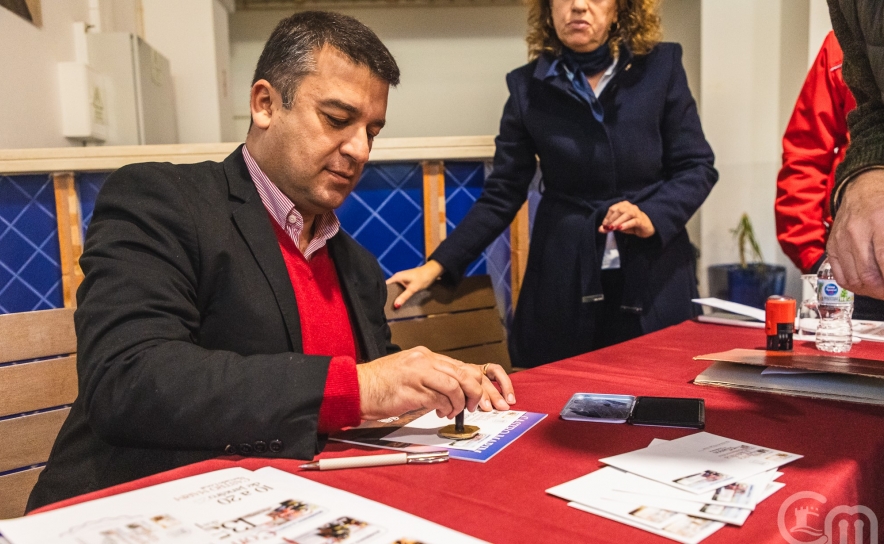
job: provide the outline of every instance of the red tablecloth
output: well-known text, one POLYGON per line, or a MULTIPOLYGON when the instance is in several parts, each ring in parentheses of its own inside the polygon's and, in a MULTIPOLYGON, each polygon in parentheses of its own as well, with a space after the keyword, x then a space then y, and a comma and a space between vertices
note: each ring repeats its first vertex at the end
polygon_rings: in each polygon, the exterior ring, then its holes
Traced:
MULTIPOLYGON (((72 499, 46 508, 55 508, 216 469, 238 466, 254 469, 269 465, 375 500, 491 542, 588 542, 595 543, 670 542, 645 532, 567 507, 565 501, 545 494, 543 490, 600 468, 598 459, 647 446, 653 438, 674 439, 692 431, 625 425, 563 421, 557 414, 575 391, 706 398, 707 432, 806 456, 782 469, 785 488, 757 507, 742 528, 727 526, 704 542, 783 543, 776 519, 783 501, 798 491, 813 491, 827 497, 826 507, 863 504, 876 512, 884 526, 884 407, 879 407, 698 386, 690 382, 710 363, 692 360, 693 356, 737 347, 748 348, 764 347, 763 331, 689 322, 613 347, 512 375, 517 395, 516 409, 547 413, 548 417, 486 464, 457 461, 427 466, 402 466, 322 472, 298 471, 300 461, 226 458, 196 464, 72 499)), ((884 344, 864 342, 853 347, 852 356, 884 360, 884 344)), ((331 442, 321 458, 366 454, 365 450, 331 442)), ((797 343, 796 350, 814 351, 812 343, 797 343)))

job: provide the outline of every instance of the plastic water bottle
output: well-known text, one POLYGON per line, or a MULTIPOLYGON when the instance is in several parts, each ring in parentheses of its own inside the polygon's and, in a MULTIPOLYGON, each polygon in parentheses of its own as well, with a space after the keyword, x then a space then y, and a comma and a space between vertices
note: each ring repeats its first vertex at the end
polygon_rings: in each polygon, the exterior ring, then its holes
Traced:
POLYGON ((817 276, 818 309, 820 318, 815 337, 816 348, 822 351, 839 353, 849 351, 852 346, 852 330, 851 319, 854 303, 854 293, 840 287, 835 280, 830 263, 826 259, 819 269, 817 276))

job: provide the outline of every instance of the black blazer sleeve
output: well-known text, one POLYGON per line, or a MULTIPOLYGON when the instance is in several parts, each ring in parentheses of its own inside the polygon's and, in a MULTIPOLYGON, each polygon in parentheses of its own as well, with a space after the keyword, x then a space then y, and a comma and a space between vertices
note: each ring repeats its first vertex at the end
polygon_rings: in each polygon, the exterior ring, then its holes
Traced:
POLYGON ((663 172, 665 183, 646 200, 634 203, 650 218, 661 241, 664 246, 683 230, 687 222, 705 200, 719 176, 714 167, 714 154, 703 133, 695 102, 691 94, 682 62, 682 47, 674 43, 670 50, 673 56, 665 61, 671 63, 671 73, 660 127, 663 146, 663 172))
POLYGON ((532 138, 523 122, 518 86, 524 83, 513 72, 506 77, 510 95, 505 105, 500 124, 499 134, 495 140, 496 149, 493 161, 493 171, 485 181, 481 195, 462 221, 440 245, 429 258, 438 261, 445 269, 445 279, 452 282, 459 282, 469 264, 477 258, 512 222, 527 197, 528 190, 537 169, 536 149, 532 138))
MULTIPOLYGON (((201 314, 198 304, 210 308, 213 300, 204 293, 212 288, 205 279, 213 273, 224 274, 224 261, 238 256, 221 254, 211 265, 218 270, 204 270, 202 246, 209 234, 204 226, 198 228, 207 203, 199 202, 190 182, 176 177, 181 171, 164 165, 137 165, 119 170, 109 178, 99 197, 81 261, 86 278, 78 292, 78 308, 75 318, 78 341, 78 368, 80 392, 91 428, 104 440, 116 445, 184 450, 212 450, 221 453, 227 444, 279 440, 284 448, 272 455, 310 459, 318 449, 317 420, 330 358, 279 351, 279 342, 266 336, 267 353, 240 354, 233 351, 201 347, 201 314)), ((277 308, 269 308, 265 323, 244 321, 233 309, 227 310, 230 323, 261 345, 267 330, 280 320, 277 308)), ((263 282, 264 278, 242 278, 242 282, 263 282)), ((234 229, 218 224, 218 230, 234 229)))

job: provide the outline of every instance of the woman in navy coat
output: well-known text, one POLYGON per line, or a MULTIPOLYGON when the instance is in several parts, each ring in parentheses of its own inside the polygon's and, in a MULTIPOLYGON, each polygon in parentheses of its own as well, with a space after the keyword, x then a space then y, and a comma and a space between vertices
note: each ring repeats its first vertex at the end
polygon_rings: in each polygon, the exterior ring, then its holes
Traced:
POLYGON ((659 42, 659 23, 654 0, 535 0, 529 19, 529 49, 534 60, 507 75, 510 96, 504 108, 493 166, 482 194, 465 218, 421 267, 397 273, 389 279, 407 287, 396 306, 440 277, 445 281, 458 282, 467 266, 509 225, 524 202, 539 159, 543 194, 534 222, 527 268, 510 336, 510 350, 513 366, 531 367, 597 349, 684 321, 695 315, 691 299, 697 296, 694 251, 684 226, 706 198, 717 179, 712 150, 705 139, 681 61, 681 46, 659 42))

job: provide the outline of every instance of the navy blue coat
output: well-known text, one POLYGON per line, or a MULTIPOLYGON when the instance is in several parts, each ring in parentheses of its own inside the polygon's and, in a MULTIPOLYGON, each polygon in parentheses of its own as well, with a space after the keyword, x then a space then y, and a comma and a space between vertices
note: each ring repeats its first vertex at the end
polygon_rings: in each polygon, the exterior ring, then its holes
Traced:
POLYGON ((625 281, 622 309, 639 314, 643 332, 650 332, 688 319, 695 314, 690 299, 697 296, 695 256, 684 226, 706 198, 717 179, 712 150, 705 139, 681 61, 682 50, 679 44, 663 43, 644 56, 622 55, 618 71, 598 97, 604 109, 604 122, 597 121, 586 103, 580 100, 565 77, 549 69, 555 58, 546 54, 506 75, 510 96, 504 108, 491 175, 486 179, 482 195, 459 225, 431 256, 446 269, 446 281, 458 282, 467 266, 509 225, 524 202, 539 159, 544 193, 534 221, 528 263, 510 338, 510 352, 514 366, 535 366, 589 351, 602 295, 600 272, 605 235, 596 232, 609 206, 624 199, 634 203, 650 217, 657 234, 647 239, 616 233, 625 281))

